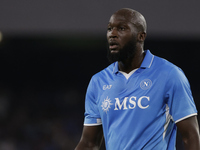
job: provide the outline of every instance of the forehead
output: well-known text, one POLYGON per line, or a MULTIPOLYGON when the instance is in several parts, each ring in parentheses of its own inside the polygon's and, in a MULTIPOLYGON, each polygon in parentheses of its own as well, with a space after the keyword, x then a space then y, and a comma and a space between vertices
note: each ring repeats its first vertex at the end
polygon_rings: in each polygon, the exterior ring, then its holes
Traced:
POLYGON ((109 22, 109 24, 119 23, 117 24, 121 23, 119 24, 124 24, 133 23, 133 19, 131 15, 127 14, 113 14, 110 19, 109 22))

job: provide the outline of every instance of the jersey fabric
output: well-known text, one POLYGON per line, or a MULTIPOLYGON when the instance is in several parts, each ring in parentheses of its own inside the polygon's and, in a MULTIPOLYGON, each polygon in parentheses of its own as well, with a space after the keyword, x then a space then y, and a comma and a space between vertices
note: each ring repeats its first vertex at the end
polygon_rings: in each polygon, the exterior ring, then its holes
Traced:
POLYGON ((145 57, 140 67, 136 70, 127 78, 118 70, 118 61, 112 64, 92 77, 87 89, 85 104, 85 114, 84 125, 89 126, 102 125, 103 129, 106 148, 108 150, 175 150, 176 136, 176 132, 177 128, 175 124, 180 121, 191 116, 197 115, 197 110, 191 92, 189 83, 182 70, 173 64, 162 58, 152 55, 148 49, 145 53, 145 57))

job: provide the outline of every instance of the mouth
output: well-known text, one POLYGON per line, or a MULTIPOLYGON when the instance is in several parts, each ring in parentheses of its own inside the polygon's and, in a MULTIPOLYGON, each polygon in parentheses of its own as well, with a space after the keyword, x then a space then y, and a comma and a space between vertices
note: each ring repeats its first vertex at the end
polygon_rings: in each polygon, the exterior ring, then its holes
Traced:
POLYGON ((119 45, 116 41, 110 41, 109 44, 109 49, 112 51, 110 52, 114 52, 118 49, 119 45))

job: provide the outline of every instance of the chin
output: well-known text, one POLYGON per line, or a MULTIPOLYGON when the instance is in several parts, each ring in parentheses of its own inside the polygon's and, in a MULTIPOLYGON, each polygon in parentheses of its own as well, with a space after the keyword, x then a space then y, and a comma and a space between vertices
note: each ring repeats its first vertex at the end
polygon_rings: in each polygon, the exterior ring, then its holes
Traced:
POLYGON ((107 57, 110 63, 112 63, 120 60, 120 55, 118 51, 113 52, 109 51, 107 57))

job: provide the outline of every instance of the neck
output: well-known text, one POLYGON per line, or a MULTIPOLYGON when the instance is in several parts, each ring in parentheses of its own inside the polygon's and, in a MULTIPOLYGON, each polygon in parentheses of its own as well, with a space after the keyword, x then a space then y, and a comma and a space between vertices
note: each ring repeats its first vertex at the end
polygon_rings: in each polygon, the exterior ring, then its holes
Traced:
POLYGON ((141 51, 137 53, 136 53, 134 57, 126 60, 124 61, 119 61, 118 64, 119 70, 124 72, 128 73, 135 69, 140 67, 144 58, 145 54, 143 50, 141 51))

